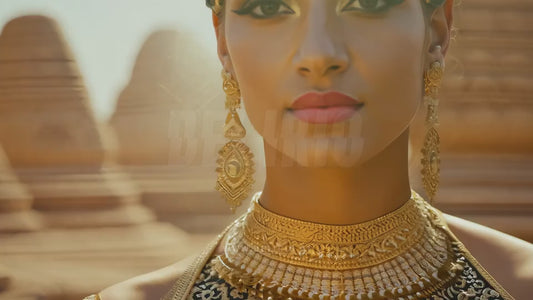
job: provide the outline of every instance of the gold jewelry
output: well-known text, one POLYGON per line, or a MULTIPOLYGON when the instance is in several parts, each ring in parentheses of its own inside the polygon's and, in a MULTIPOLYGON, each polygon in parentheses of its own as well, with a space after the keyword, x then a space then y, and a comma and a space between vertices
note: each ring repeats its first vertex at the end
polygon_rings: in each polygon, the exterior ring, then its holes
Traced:
POLYGON ((218 153, 217 166, 216 171, 218 174, 216 185, 216 189, 221 192, 226 201, 230 206, 231 211, 234 212, 237 207, 241 205, 242 201, 247 198, 254 182, 253 176, 254 170, 253 154, 248 147, 239 140, 245 137, 246 131, 240 120, 237 110, 240 106, 241 96, 237 81, 232 78, 231 74, 222 70, 223 84, 223 88, 226 95, 226 107, 229 111, 225 123, 224 130, 224 134, 230 141, 223 146, 218 153))
POLYGON ((438 125, 438 109, 439 101, 437 97, 441 84, 443 73, 443 67, 439 61, 432 63, 430 69, 424 76, 425 90, 424 102, 427 107, 427 114, 425 122, 427 130, 424 140, 424 145, 421 151, 423 155, 421 162, 422 164, 422 169, 421 171, 423 184, 431 203, 432 202, 438 190, 440 174, 440 137, 435 127, 438 125))
POLYGON ((452 280, 464 267, 459 245, 448 239, 443 222, 427 203, 413 191, 411 199, 399 209, 375 220, 355 225, 327 225, 301 221, 281 216, 268 211, 259 204, 260 192, 255 194, 247 214, 237 221, 228 233, 223 255, 218 256, 212 260, 213 269, 220 277, 241 291, 263 299, 376 299, 405 297, 404 299, 422 298, 452 280))
POLYGON ((216 15, 217 15, 222 11, 223 7, 222 0, 214 0, 213 2, 212 9, 215 14, 216 15))

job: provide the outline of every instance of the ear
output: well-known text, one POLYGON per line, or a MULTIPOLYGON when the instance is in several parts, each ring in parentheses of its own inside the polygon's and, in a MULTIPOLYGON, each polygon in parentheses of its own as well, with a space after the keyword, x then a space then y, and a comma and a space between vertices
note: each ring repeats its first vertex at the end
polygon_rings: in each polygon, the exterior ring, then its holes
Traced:
POLYGON ((214 13, 212 15, 213 24, 217 41, 217 51, 219 59, 225 71, 232 73, 235 76, 228 49, 227 47, 226 38, 224 27, 224 23, 220 21, 219 17, 214 13))
POLYGON ((428 66, 435 61, 439 61, 444 64, 444 58, 449 48, 453 19, 453 0, 447 0, 445 4, 435 9, 429 21, 429 40, 430 42, 428 52, 428 66))

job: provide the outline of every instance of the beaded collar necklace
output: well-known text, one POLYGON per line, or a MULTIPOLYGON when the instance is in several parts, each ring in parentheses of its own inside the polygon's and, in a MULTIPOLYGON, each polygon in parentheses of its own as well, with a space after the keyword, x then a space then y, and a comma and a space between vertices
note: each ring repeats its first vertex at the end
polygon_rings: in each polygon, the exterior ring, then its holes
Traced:
POLYGON ((236 221, 226 237, 224 253, 213 260, 213 269, 219 276, 233 286, 261 299, 380 299, 397 298, 413 299, 422 298, 452 280, 462 268, 460 252, 448 236, 438 213, 413 191, 412 196, 402 207, 377 219, 354 225, 328 225, 302 221, 278 215, 267 210, 259 204, 260 191, 253 196, 249 210, 244 216, 236 221))

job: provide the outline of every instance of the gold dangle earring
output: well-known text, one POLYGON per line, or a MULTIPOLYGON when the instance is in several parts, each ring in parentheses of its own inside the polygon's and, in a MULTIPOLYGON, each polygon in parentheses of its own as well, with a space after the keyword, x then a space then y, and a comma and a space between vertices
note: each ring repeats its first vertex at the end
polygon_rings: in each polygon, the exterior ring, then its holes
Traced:
POLYGON ((423 155, 421 160, 422 166, 421 174, 424 187, 431 203, 432 203, 437 192, 439 184, 440 172, 440 138, 436 128, 438 124, 438 109, 439 101, 437 97, 441 84, 443 73, 443 68, 440 62, 436 61, 431 64, 430 68, 424 76, 425 90, 424 102, 427 107, 427 114, 425 122, 427 130, 424 140, 424 145, 421 151, 423 155))
POLYGON ((246 131, 240 120, 237 110, 240 108, 241 98, 240 90, 237 81, 233 79, 231 74, 224 70, 222 71, 223 85, 223 89, 226 95, 226 101, 225 106, 229 111, 225 121, 224 132, 224 136, 230 140, 219 150, 218 155, 216 172, 218 173, 216 188, 222 195, 230 206, 231 211, 234 213, 236 208, 241 205, 242 201, 247 198, 254 182, 253 176, 254 170, 253 154, 247 145, 239 140, 246 136, 246 131))

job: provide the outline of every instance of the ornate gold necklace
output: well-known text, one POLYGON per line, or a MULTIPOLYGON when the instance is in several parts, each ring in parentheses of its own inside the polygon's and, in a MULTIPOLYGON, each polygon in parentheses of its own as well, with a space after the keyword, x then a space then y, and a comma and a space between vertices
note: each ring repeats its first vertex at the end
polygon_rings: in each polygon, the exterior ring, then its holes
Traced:
POLYGON ((375 220, 353 225, 329 225, 300 221, 275 214, 263 208, 258 201, 262 192, 255 193, 247 214, 238 220, 228 233, 223 254, 213 260, 213 269, 220 277, 239 290, 261 299, 412 299, 423 298, 452 280, 463 267, 462 257, 456 243, 451 240, 438 213, 413 191, 411 199, 398 209, 375 220))

